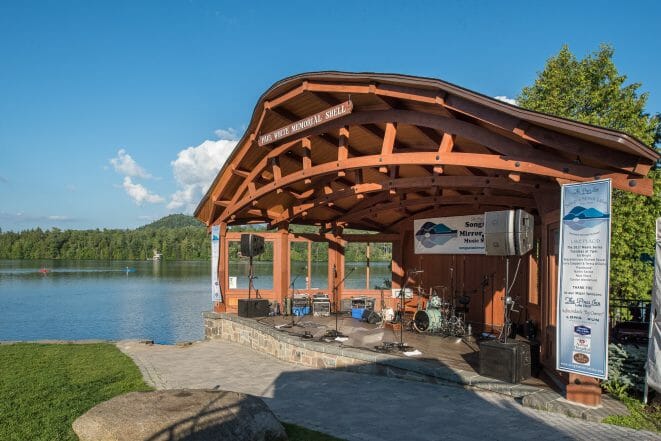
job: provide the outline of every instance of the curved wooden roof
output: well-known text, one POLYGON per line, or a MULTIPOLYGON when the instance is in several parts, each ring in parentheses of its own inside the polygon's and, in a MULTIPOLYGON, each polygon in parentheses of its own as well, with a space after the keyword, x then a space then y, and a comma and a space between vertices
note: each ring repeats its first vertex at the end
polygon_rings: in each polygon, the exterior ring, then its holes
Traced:
POLYGON ((468 205, 486 209, 520 207, 535 212, 539 193, 558 188, 558 183, 588 181, 597 178, 612 178, 613 187, 647 195, 652 195, 652 182, 645 176, 659 157, 658 153, 627 134, 522 109, 439 80, 393 74, 318 72, 293 76, 274 84, 258 101, 248 128, 197 208, 194 214, 206 224, 268 222, 274 225, 284 222, 325 225, 338 223, 345 226, 386 231, 405 219, 445 206, 468 205), (351 113, 263 146, 258 141, 260 136, 349 100, 354 105, 351 113))

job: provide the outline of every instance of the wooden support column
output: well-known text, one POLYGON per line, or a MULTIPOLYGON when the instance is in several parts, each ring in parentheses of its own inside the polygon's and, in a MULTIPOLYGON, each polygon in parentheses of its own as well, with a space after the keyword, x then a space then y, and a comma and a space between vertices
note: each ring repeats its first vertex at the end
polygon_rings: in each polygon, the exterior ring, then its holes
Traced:
MULTIPOLYGON (((279 159, 278 157, 274 157, 272 159, 271 158, 273 178, 274 182, 278 182, 280 181, 282 177, 280 164, 279 159)), ((283 191, 282 188, 277 188, 276 193, 280 194, 283 191)))
MULTIPOLYGON (((303 152, 302 167, 304 171, 309 169, 312 167, 311 152, 311 142, 309 138, 305 138, 302 140, 303 152)), ((304 180, 304 184, 309 184, 312 182, 309 178, 304 180)))
POLYGON ((392 282, 392 288, 397 289, 402 287, 404 280, 404 266, 403 262, 404 252, 403 245, 404 233, 402 232, 399 237, 399 239, 392 242, 392 276, 391 274, 392 282))
MULTIPOLYGON (((339 132, 340 138, 339 136, 338 155, 338 162, 348 159, 349 128, 345 126, 340 128, 339 132)), ((338 177, 343 177, 347 174, 343 171, 338 171, 338 177)))
POLYGON ((570 373, 569 376, 569 382, 566 388, 566 399, 569 401, 579 403, 588 406, 597 406, 601 405, 601 390, 598 379, 592 377, 570 373))
POLYGON ((368 242, 366 245, 366 259, 367 263, 366 268, 366 284, 365 289, 368 290, 370 289, 370 253, 371 243, 368 242))
MULTIPOLYGON (((440 154, 450 153, 453 149, 454 145, 454 136, 448 133, 444 133, 440 142, 438 152, 440 154)), ((444 168, 439 165, 433 168, 434 173, 438 174, 442 174, 444 172, 444 168)))
POLYGON ((274 299, 282 304, 280 305, 284 308, 284 299, 288 295, 290 275, 290 250, 288 224, 284 223, 278 226, 278 232, 275 246, 276 255, 274 261, 274 281, 273 285, 274 293, 274 299))
POLYGON ((341 303, 343 288, 343 284, 339 283, 344 277, 344 266, 345 248, 344 241, 342 240, 340 235, 336 235, 332 233, 327 233, 325 236, 329 244, 328 253, 328 278, 329 284, 328 288, 331 293, 331 299, 334 310, 341 307, 341 303), (337 291, 333 293, 333 288, 337 285, 337 291))
MULTIPOLYGON (((388 156, 392 154, 396 136, 396 124, 388 122, 386 124, 386 128, 385 133, 383 138, 383 142, 381 152, 381 156, 388 156)), ((388 167, 382 166, 378 168, 380 172, 386 174, 388 173, 388 167)))
POLYGON ((228 277, 227 273, 228 263, 228 252, 227 229, 227 224, 223 222, 219 224, 220 228, 218 275, 218 279, 221 292, 222 302, 214 302, 213 307, 213 312, 226 312, 228 300, 227 301, 228 289, 228 277))

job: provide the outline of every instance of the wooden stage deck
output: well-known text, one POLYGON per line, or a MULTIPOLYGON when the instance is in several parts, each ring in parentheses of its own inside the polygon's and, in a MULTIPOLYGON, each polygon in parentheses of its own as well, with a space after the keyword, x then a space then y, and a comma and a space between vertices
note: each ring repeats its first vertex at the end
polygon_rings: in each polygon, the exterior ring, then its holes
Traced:
MULTIPOLYGON (((373 325, 354 318, 347 314, 339 314, 337 322, 338 331, 345 335, 349 339, 342 342, 334 341, 329 338, 323 339, 327 332, 335 330, 336 321, 335 316, 327 317, 316 317, 311 315, 299 316, 279 316, 254 319, 262 324, 273 327, 288 335, 301 336, 307 332, 313 335, 313 341, 326 341, 328 345, 333 345, 384 354, 375 348, 384 342, 399 343, 401 338, 405 344, 421 352, 420 355, 409 357, 398 350, 388 351, 387 355, 411 359, 434 366, 443 366, 455 370, 479 374, 479 342, 474 338, 447 337, 435 334, 404 331, 401 337, 399 327, 373 325)), ((539 378, 531 377, 520 384, 543 388, 550 388, 547 384, 539 378)))

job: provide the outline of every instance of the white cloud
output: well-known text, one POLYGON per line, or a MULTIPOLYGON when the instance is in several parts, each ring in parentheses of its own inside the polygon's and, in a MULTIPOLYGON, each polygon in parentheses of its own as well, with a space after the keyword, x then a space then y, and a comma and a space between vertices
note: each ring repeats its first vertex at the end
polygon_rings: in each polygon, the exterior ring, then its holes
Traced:
POLYGON ((224 140, 238 140, 238 135, 237 131, 233 128, 229 128, 227 129, 219 129, 214 132, 219 139, 224 140))
POLYGON ((500 101, 513 105, 518 106, 518 103, 516 99, 507 97, 508 96, 501 95, 503 96, 495 96, 494 98, 500 101))
POLYGON ((137 177, 145 179, 152 178, 152 175, 139 165, 133 159, 124 149, 120 149, 117 154, 117 157, 110 159, 110 162, 116 172, 125 176, 132 177, 137 177))
POLYGON ((203 195, 208 189, 216 175, 227 159, 237 144, 236 130, 232 129, 218 130, 214 132, 221 138, 215 141, 207 140, 195 147, 189 147, 177 153, 177 159, 171 162, 175 179, 177 183, 178 189, 172 196, 167 208, 171 210, 183 209, 185 212, 192 213, 203 195))
POLYGON ((56 215, 38 215, 28 214, 23 212, 11 213, 4 212, 0 212, 0 220, 8 221, 16 223, 48 223, 53 221, 62 222, 73 222, 79 220, 68 216, 56 215))
POLYGON ((141 205, 145 202, 154 204, 155 203, 160 203, 164 202, 164 198, 156 194, 151 193, 142 185, 137 183, 133 183, 130 176, 125 176, 124 178, 123 185, 122 185, 127 194, 134 200, 137 205, 141 205))

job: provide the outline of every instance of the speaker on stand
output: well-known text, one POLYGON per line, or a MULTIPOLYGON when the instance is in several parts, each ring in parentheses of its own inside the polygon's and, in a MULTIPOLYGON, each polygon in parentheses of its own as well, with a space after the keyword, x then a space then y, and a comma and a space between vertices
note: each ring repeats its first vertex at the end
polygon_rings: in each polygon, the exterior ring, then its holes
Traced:
POLYGON ((245 257, 249 257, 249 272, 248 295, 248 299, 238 299, 238 315, 241 317, 264 317, 269 315, 270 309, 268 300, 259 298, 251 299, 251 293, 254 288, 253 282, 254 278, 253 257, 260 255, 264 252, 264 237, 253 234, 241 234, 241 254, 245 257))
POLYGON ((515 341, 507 341, 513 339, 512 329, 513 327, 510 314, 514 309, 515 301, 511 296, 511 290, 517 277, 521 261, 520 257, 511 283, 510 280, 509 256, 522 256, 533 249, 534 216, 521 209, 486 212, 484 228, 485 254, 492 256, 506 256, 505 279, 505 291, 503 299, 504 311, 504 322, 502 331, 498 340, 480 344, 480 373, 489 376, 513 383, 517 383, 529 377, 531 373, 531 347, 515 341))

